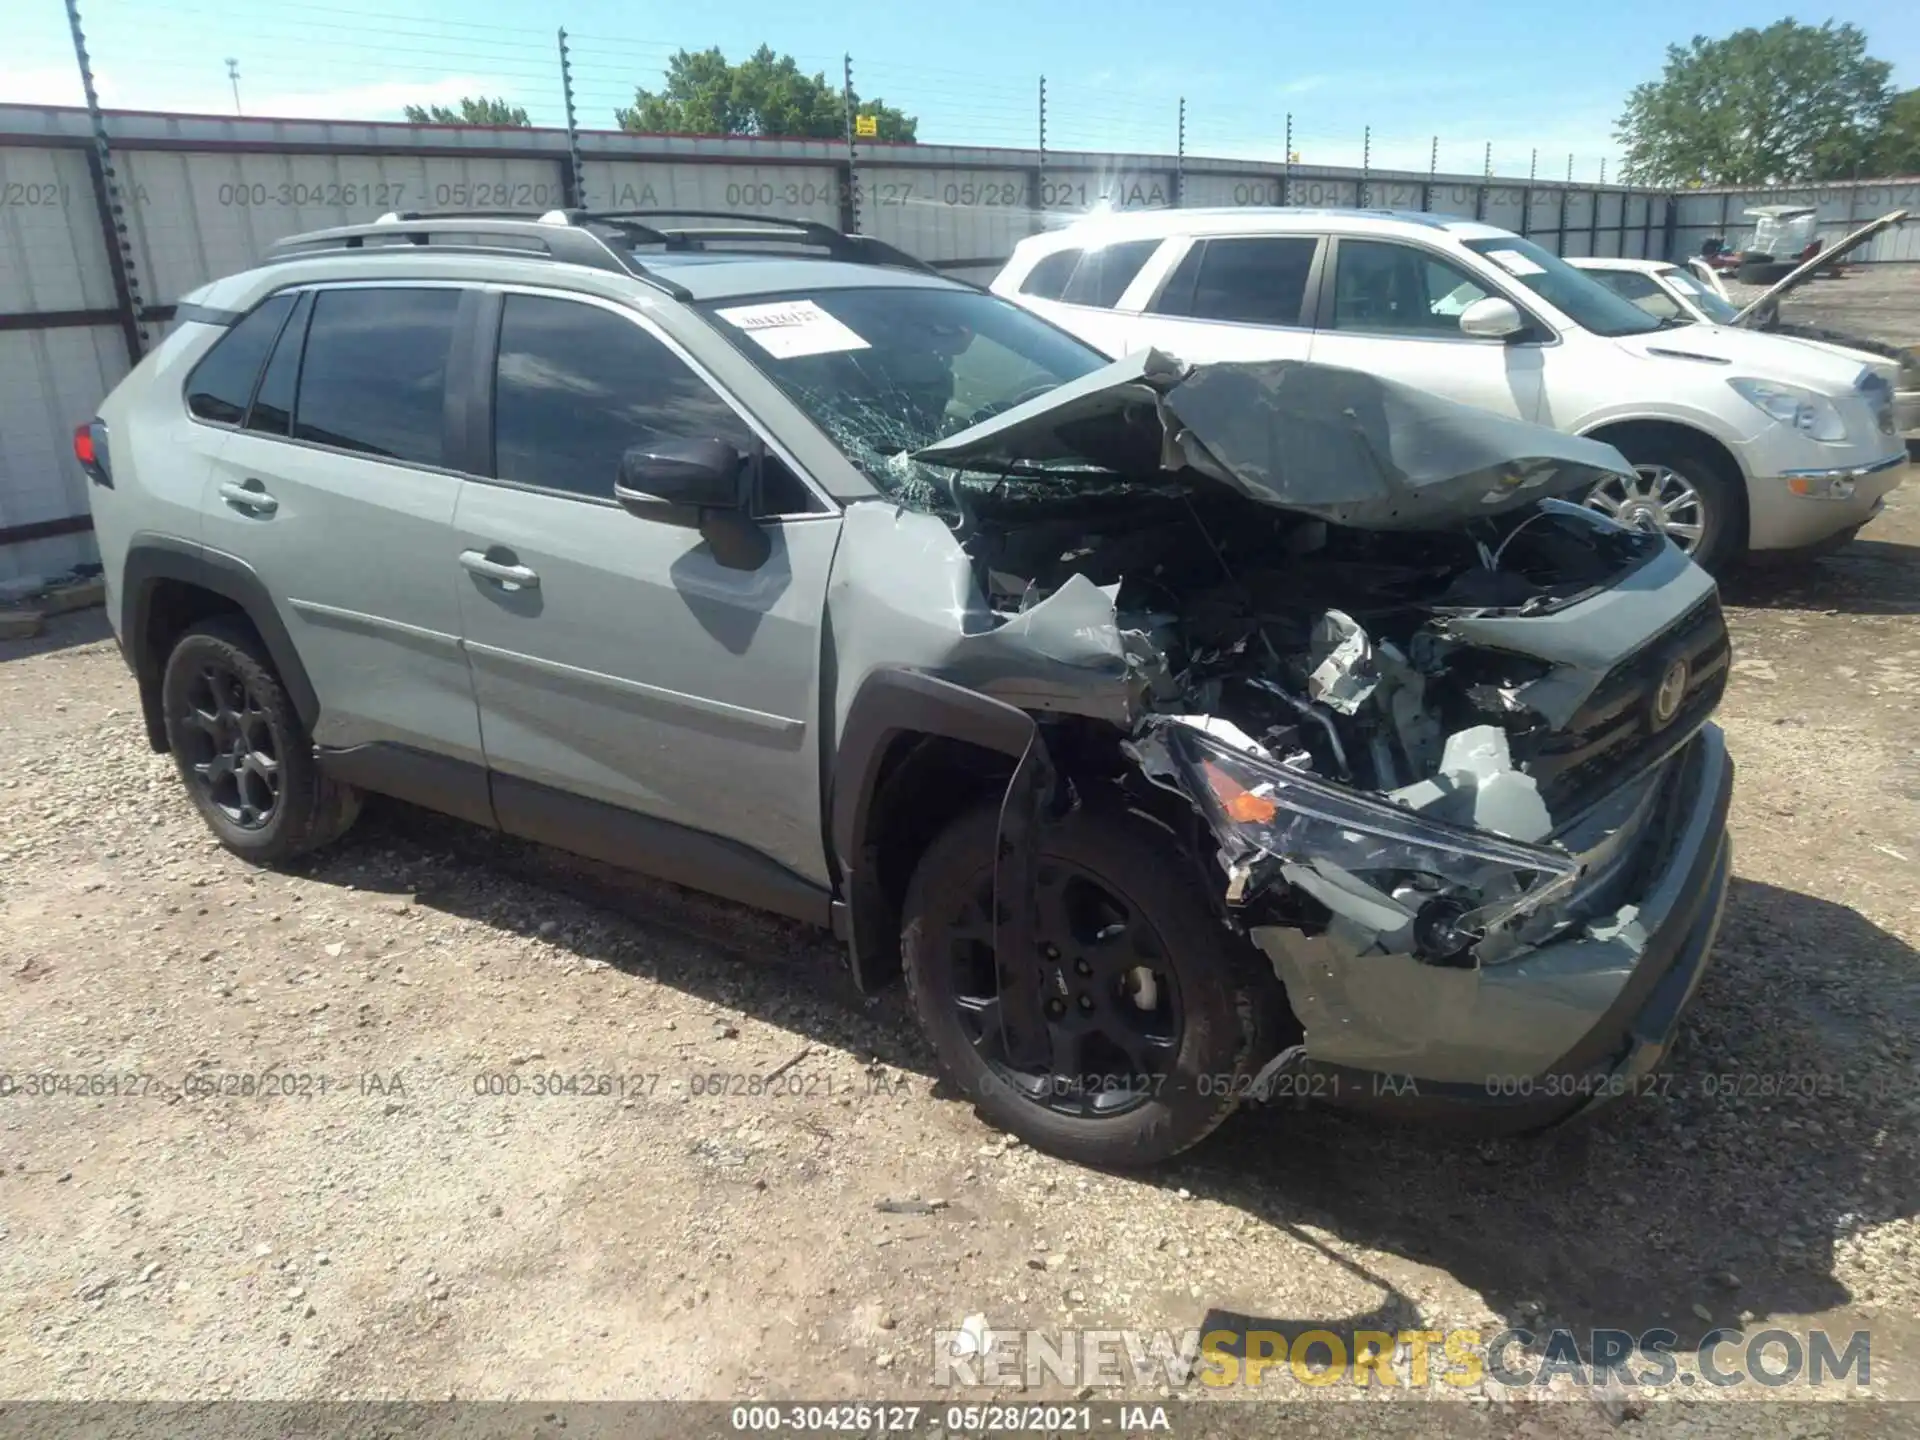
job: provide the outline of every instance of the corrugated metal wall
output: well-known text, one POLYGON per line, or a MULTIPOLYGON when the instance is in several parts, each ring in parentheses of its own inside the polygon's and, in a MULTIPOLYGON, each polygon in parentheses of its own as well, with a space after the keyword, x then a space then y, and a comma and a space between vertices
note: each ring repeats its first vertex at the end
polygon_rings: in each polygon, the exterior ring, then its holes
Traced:
MULTIPOLYGON (((1920 178, 1805 187, 1695 190, 1680 193, 1676 198, 1675 254, 1697 254, 1704 239, 1718 236, 1737 248, 1753 233, 1754 221, 1744 215, 1749 208, 1765 205, 1813 205, 1818 209, 1818 237, 1823 244, 1834 242, 1856 227, 1891 211, 1905 209, 1920 213, 1920 178)), ((1909 224, 1885 231, 1850 258, 1850 263, 1920 261, 1920 224, 1909 224)))
MULTIPOLYGON (((1667 249, 1668 196, 1643 191, 1204 159, 863 143, 852 166, 843 144, 590 133, 581 137, 584 201, 590 208, 748 211, 813 218, 878 236, 969 279, 989 279, 1019 238, 1102 203, 1118 208, 1214 205, 1372 206, 1472 216, 1530 235, 1568 255, 1659 255, 1667 249)), ((568 203, 564 133, 112 112, 107 119, 127 211, 133 281, 152 335, 170 304, 202 282, 253 264, 276 238, 374 217, 387 210, 544 209, 568 203)), ((70 431, 125 372, 136 342, 95 197, 87 114, 77 110, 0 106, 0 577, 57 570, 90 556, 84 481, 68 458, 70 431)), ((1747 199, 1684 195, 1680 249, 1695 249, 1726 203, 1736 215, 1747 199)), ((1861 216, 1877 212, 1864 191, 1851 199, 1861 216)), ((1843 219, 1849 199, 1822 197, 1843 219)))

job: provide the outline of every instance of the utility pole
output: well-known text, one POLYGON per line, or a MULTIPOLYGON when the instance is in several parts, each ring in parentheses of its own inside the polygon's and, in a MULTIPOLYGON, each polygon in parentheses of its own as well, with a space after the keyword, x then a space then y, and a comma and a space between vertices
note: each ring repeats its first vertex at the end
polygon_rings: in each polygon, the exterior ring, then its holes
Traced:
POLYGON ((225 62, 233 96, 234 110, 237 117, 243 114, 239 90, 239 63, 236 57, 227 57, 225 62))

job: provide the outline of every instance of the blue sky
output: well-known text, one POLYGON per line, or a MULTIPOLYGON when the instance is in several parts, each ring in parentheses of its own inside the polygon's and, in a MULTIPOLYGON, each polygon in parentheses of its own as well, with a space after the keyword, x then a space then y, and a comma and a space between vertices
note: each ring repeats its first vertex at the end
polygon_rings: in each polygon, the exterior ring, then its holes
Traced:
MULTIPOLYGON (((1437 5, 1428 0, 1285 7, 1245 0, 1186 5, 1133 0, 1071 5, 989 0, 938 6, 846 0, 829 9, 759 0, 693 5, 643 5, 606 0, 474 0, 458 9, 421 0, 335 0, 267 6, 226 0, 83 0, 91 50, 107 104, 232 113, 225 58, 239 60, 241 103, 247 113, 397 120, 401 105, 479 91, 510 95, 544 125, 561 119, 553 29, 564 22, 572 38, 583 126, 607 127, 636 84, 655 85, 672 50, 717 45, 736 58, 762 41, 837 79, 842 51, 853 51, 856 85, 920 115, 923 140, 1030 146, 1034 133, 1038 75, 1048 76, 1050 147, 1173 150, 1178 97, 1187 97, 1189 153, 1278 159, 1289 111, 1302 161, 1356 164, 1370 124, 1375 166, 1424 169, 1437 132, 1442 170, 1477 171, 1488 140, 1500 173, 1525 173, 1537 147, 1541 176, 1593 178, 1603 157, 1618 169, 1611 129, 1629 87, 1658 73, 1666 44, 1770 21, 1781 13, 1749 4, 1615 0, 1606 6, 1519 4, 1437 5)), ((60 0, 10 0, 0 30, 0 101, 78 103, 78 85, 60 0)), ((1867 32, 1873 54, 1894 63, 1897 85, 1920 85, 1920 5, 1878 2, 1798 14, 1803 21, 1851 20, 1867 32)))

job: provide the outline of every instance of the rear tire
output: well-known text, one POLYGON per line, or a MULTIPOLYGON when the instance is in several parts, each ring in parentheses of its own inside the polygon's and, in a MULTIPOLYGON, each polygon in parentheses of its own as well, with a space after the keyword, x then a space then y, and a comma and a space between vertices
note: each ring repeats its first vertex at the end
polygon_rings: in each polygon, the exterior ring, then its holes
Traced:
POLYGON ((910 999, 948 1081, 971 1099, 983 1119, 1047 1152, 1091 1166, 1145 1166, 1164 1160, 1196 1144, 1223 1122, 1246 1093, 1261 1062, 1276 1049, 1285 1005, 1280 987, 1256 949, 1220 924, 1166 829, 1138 812, 1081 808, 1045 830, 1040 866, 1043 923, 1034 961, 1045 973, 1053 1053, 1086 1056, 1077 1074, 1021 1075, 995 1056, 999 1030, 980 1015, 982 982, 996 994, 991 951, 978 937, 991 931, 991 875, 999 819, 996 803, 965 814, 932 841, 910 881, 903 909, 902 948, 910 999), (1061 1048, 1084 1014, 1096 1026, 1107 1013, 1124 1033, 1118 1046, 1096 1034, 1061 1048), (1086 912, 1085 929, 1048 923, 1046 915, 1067 916, 1077 907, 1086 912), (1133 989, 1113 993, 1110 976, 1126 975, 1133 989), (1044 935, 1060 942, 1045 959, 1044 935), (1120 1057, 1146 1055, 1146 1069, 1120 1057), (1093 1085, 1118 1080, 1095 1098, 1093 1085), (984 962, 986 981, 970 980, 984 962))
POLYGON ((181 635, 167 659, 160 690, 168 744, 186 790, 209 827, 226 848, 255 863, 275 864, 331 842, 346 832, 360 811, 360 792, 323 775, 313 755, 311 741, 257 634, 241 619, 221 615, 196 624, 181 635))

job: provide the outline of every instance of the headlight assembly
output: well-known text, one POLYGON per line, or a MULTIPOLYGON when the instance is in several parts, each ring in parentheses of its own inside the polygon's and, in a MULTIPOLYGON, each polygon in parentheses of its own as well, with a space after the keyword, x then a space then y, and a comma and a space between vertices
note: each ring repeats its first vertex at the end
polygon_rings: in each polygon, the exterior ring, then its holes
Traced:
POLYGON ((1180 790, 1200 808, 1220 842, 1230 874, 1229 899, 1242 898, 1253 871, 1264 865, 1291 885, 1321 902, 1339 921, 1368 933, 1377 947, 1445 963, 1567 894, 1581 875, 1580 863, 1564 851, 1505 839, 1433 820, 1263 759, 1175 719, 1153 721, 1132 747, 1148 776, 1180 790))
POLYGON ((1804 433, 1814 440, 1830 443, 1846 440, 1845 422, 1838 409, 1829 398, 1801 387, 1756 378, 1734 378, 1727 382, 1739 395, 1774 419, 1804 433))

